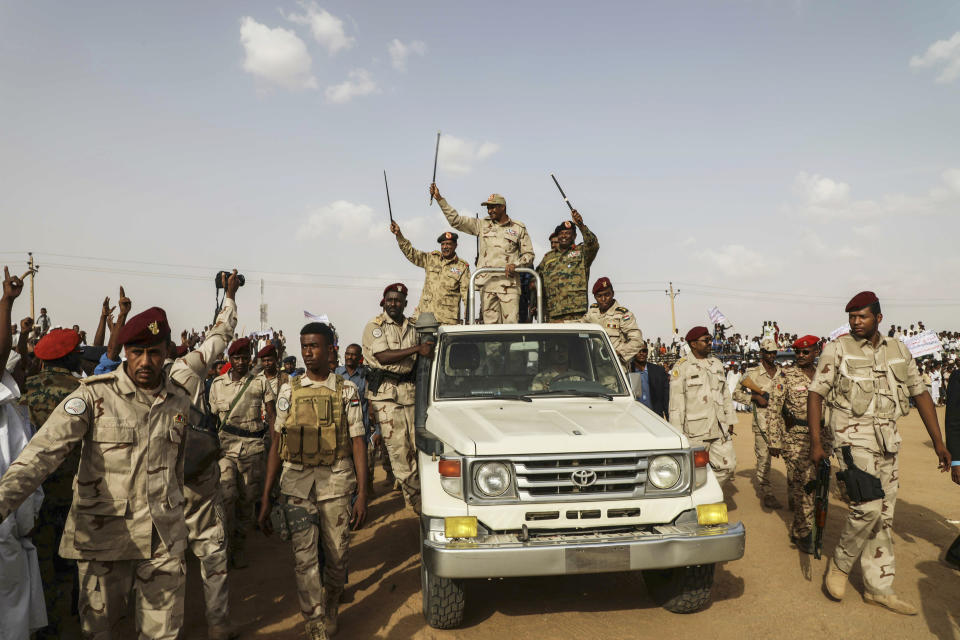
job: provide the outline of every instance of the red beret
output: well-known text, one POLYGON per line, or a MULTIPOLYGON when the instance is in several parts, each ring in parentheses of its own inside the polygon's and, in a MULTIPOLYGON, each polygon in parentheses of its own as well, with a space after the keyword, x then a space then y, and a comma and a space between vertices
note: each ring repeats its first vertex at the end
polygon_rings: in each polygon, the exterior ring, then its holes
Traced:
POLYGON ((709 336, 710 334, 709 330, 703 326, 695 326, 688 331, 685 337, 686 341, 689 342, 695 341, 704 336, 709 336))
POLYGON ((792 347, 795 349, 806 348, 815 345, 820 341, 817 336, 809 335, 802 336, 804 337, 799 338, 792 343, 792 347))
POLYGON ((561 231, 568 230, 572 230, 576 235, 576 228, 571 221, 568 220, 558 225, 555 229, 554 233, 558 235, 561 231))
POLYGON ((457 244, 458 240, 458 234, 456 233, 447 231, 442 234, 437 238, 437 242, 441 243, 445 241, 452 241, 457 244))
POLYGON ((391 291, 395 291, 407 295, 408 291, 407 287, 402 283, 393 283, 385 288, 382 295, 384 299, 387 293, 391 291))
POLYGON ((65 357, 74 351, 80 342, 80 338, 79 334, 71 329, 64 329, 60 328, 51 330, 38 341, 34 348, 34 355, 38 358, 45 361, 54 360, 65 357))
POLYGON ((169 340, 170 328, 164 310, 158 307, 152 307, 129 319, 119 332, 118 341, 119 345, 136 344, 150 345, 169 340))
POLYGON ((600 291, 606 288, 612 288, 612 284, 609 278, 605 277, 600 277, 595 283, 592 288, 592 293, 595 295, 600 291))
POLYGON ((180 345, 176 347, 176 356, 179 358, 185 356, 189 351, 189 347, 185 345, 180 345))
POLYGON ((269 344, 266 346, 257 353, 257 357, 261 358, 269 356, 274 356, 275 358, 277 354, 275 346, 273 344, 269 344))
POLYGON ((863 291, 854 296, 848 303, 845 308, 845 312, 850 312, 859 310, 879 302, 877 297, 873 291, 863 291))
POLYGON ((228 350, 228 356, 233 356, 238 354, 241 350, 246 349, 249 354, 249 348, 250 342, 249 338, 244 337, 236 340, 231 344, 228 350))

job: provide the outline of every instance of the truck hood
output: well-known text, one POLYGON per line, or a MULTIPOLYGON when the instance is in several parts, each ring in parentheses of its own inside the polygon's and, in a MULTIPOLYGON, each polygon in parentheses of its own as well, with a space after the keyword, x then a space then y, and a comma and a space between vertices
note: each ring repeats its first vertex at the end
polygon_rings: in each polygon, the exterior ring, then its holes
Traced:
POLYGON ((626 398, 609 401, 600 399, 586 401, 582 398, 543 398, 527 402, 490 399, 434 402, 428 410, 426 428, 463 455, 490 455, 535 454, 672 449, 686 447, 687 441, 677 430, 638 402, 626 398))

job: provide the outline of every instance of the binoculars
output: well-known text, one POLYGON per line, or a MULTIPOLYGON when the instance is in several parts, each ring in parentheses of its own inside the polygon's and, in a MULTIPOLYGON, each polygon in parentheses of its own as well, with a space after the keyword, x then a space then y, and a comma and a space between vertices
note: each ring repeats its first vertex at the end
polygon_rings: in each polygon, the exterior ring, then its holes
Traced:
MULTIPOLYGON (((215 277, 215 284, 218 289, 222 288, 226 288, 226 284, 227 280, 232 273, 232 271, 225 271, 225 270, 217 273, 215 277)), ((238 274, 237 277, 240 287, 244 286, 245 282, 245 278, 242 274, 238 274)))

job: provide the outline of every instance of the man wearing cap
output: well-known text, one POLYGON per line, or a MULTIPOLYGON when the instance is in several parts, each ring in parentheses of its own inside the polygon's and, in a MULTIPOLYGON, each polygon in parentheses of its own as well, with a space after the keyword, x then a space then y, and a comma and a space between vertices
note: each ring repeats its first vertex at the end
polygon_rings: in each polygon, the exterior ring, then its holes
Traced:
POLYGON ((544 317, 548 322, 573 322, 581 320, 588 307, 587 289, 589 280, 590 268, 599 250, 599 244, 596 237, 583 222, 582 216, 575 209, 571 213, 574 222, 567 220, 556 227, 557 241, 557 249, 553 249, 546 254, 536 269, 542 280, 545 300, 544 317), (577 227, 583 232, 583 241, 580 245, 575 244, 577 227))
POLYGON ((627 308, 617 305, 613 287, 608 277, 602 277, 595 282, 592 291, 596 301, 587 311, 582 320, 583 322, 597 324, 601 326, 610 338, 614 348, 623 365, 629 369, 629 364, 640 349, 644 344, 642 333, 637 324, 635 315, 630 312, 627 308))
POLYGON ((290 380, 290 376, 278 367, 277 351, 275 345, 269 344, 256 353, 262 367, 262 372, 275 396, 279 393, 279 389, 290 380))
POLYGON ((57 407, 0 481, 0 522, 7 517, 79 444, 81 454, 72 503, 60 545, 60 556, 78 560, 80 590, 79 609, 84 634, 90 637, 109 637, 130 600, 136 604, 136 626, 141 637, 175 639, 183 623, 186 530, 183 505, 183 438, 190 407, 189 393, 163 373, 170 331, 164 310, 153 307, 134 317, 119 331, 118 342, 124 346, 127 359, 115 372, 88 378, 57 407))
POLYGON ((882 316, 879 300, 873 292, 865 291, 854 296, 846 306, 851 333, 825 345, 808 391, 808 418, 811 442, 810 458, 816 464, 828 456, 820 435, 824 403, 830 408, 829 424, 840 465, 847 473, 846 489, 851 501, 849 513, 825 577, 826 591, 836 601, 843 598, 851 569, 859 557, 866 601, 905 615, 916 615, 917 608, 893 592, 895 569, 892 534, 892 524, 898 488, 898 455, 901 439, 895 420, 909 412, 912 397, 931 440, 942 471, 950 470, 951 458, 943 443, 935 409, 910 352, 900 340, 883 337, 878 331, 882 316))
MULTIPOLYGON (((817 470, 810 460, 810 436, 807 415, 808 389, 816 371, 816 360, 820 352, 819 337, 807 335, 794 341, 791 345, 796 355, 796 364, 781 368, 781 382, 771 389, 765 418, 771 434, 777 433, 782 445, 782 452, 787 471, 787 479, 789 500, 794 516, 790 531, 790 538, 800 551, 813 553, 811 536, 814 514, 814 494, 805 490, 805 486, 816 479, 817 470)), ((832 436, 827 429, 821 428, 821 443, 827 453, 831 451, 832 436)))
POLYGON ((225 515, 226 533, 231 564, 236 568, 244 568, 248 564, 245 555, 246 539, 255 518, 254 505, 261 495, 266 454, 264 438, 267 433, 260 416, 266 415, 268 427, 272 427, 275 417, 275 395, 263 373, 253 374, 250 370, 250 339, 242 338, 233 342, 228 349, 230 370, 214 379, 210 387, 209 398, 210 409, 219 415, 222 456, 220 460, 220 483, 225 515))
POLYGON ((420 313, 432 312, 440 324, 458 324, 460 320, 460 304, 462 300, 465 313, 469 282, 469 264, 456 255, 458 235, 449 231, 441 234, 437 240, 440 245, 440 251, 424 252, 413 248, 409 240, 405 238, 396 222, 391 222, 390 230, 396 236, 399 247, 406 258, 415 265, 424 269, 425 279, 420 300, 411 317, 414 321, 420 313))
POLYGON ((462 232, 479 236, 479 253, 478 268, 498 268, 506 270, 504 274, 491 273, 479 275, 476 279, 477 285, 482 287, 481 310, 484 324, 515 323, 519 320, 520 283, 515 271, 517 267, 532 267, 535 258, 530 238, 525 225, 508 217, 504 196, 494 193, 481 205, 487 208, 488 218, 483 220, 459 215, 440 194, 435 184, 431 184, 430 193, 437 201, 451 226, 462 232))
POLYGON ((688 331, 685 337, 692 356, 678 360, 671 371, 669 407, 669 422, 684 432, 693 444, 707 447, 711 466, 721 485, 728 480, 732 481, 736 465, 736 458, 732 438, 736 417, 733 409, 731 395, 726 386, 723 365, 718 359, 709 356, 712 340, 708 328, 699 325, 688 331))
POLYGON ((366 325, 362 336, 363 357, 369 368, 367 376, 367 396, 371 403, 387 449, 395 479, 400 482, 406 503, 420 514, 420 485, 417 470, 417 454, 414 431, 415 377, 414 367, 417 355, 430 356, 432 347, 430 343, 418 344, 414 324, 403 314, 407 301, 407 287, 401 283, 394 283, 385 288, 381 302, 384 311, 366 325))
POLYGON ((779 430, 769 427, 777 424, 776 419, 768 408, 770 394, 774 391, 782 391, 783 381, 782 370, 776 362, 778 348, 774 338, 768 337, 762 339, 760 346, 760 363, 756 366, 748 369, 741 380, 741 385, 751 390, 751 401, 754 406, 752 428, 754 435, 754 448, 757 461, 755 478, 758 492, 764 507, 770 509, 778 509, 782 506, 772 493, 769 477, 773 457, 779 457, 782 447, 779 430))

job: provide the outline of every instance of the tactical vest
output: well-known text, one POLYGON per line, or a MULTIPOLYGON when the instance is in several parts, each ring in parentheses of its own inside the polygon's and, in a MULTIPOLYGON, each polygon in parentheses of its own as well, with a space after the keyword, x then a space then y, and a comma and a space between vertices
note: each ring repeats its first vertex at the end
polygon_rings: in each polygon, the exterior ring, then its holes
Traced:
POLYGON ((313 466, 330 464, 353 453, 343 408, 343 377, 333 374, 336 379, 335 391, 325 387, 302 387, 300 376, 291 381, 292 390, 289 414, 280 434, 279 455, 284 461, 313 466))
POLYGON ((910 406, 907 383, 909 356, 904 354, 906 348, 898 341, 889 341, 886 351, 887 355, 884 361, 879 361, 864 352, 855 339, 845 336, 837 340, 837 347, 840 358, 837 383, 830 392, 829 402, 833 407, 857 417, 869 414, 878 418, 895 419, 908 414, 910 406))

